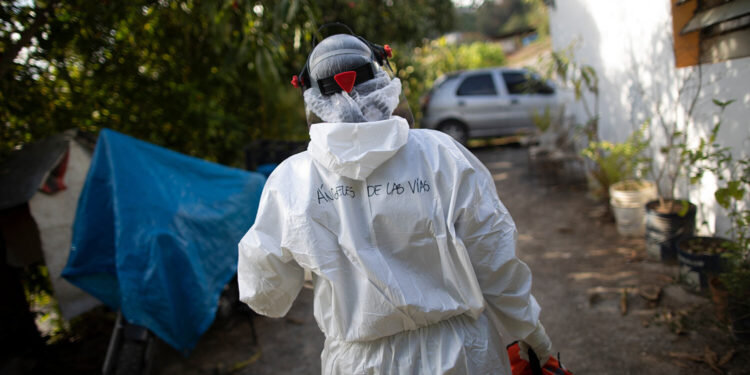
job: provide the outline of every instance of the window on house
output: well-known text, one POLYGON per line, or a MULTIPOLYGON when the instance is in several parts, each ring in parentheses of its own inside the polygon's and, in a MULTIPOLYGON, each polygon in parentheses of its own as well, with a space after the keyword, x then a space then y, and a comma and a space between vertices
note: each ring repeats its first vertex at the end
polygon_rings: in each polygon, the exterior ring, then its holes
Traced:
POLYGON ((493 95, 496 95, 497 93, 494 83, 490 74, 486 73, 487 74, 480 74, 469 76, 462 82, 457 91, 457 96, 493 95))
POLYGON ((741 57, 750 56, 750 0, 672 0, 673 31, 674 39, 674 49, 677 67, 683 67, 706 63, 713 63, 741 57))

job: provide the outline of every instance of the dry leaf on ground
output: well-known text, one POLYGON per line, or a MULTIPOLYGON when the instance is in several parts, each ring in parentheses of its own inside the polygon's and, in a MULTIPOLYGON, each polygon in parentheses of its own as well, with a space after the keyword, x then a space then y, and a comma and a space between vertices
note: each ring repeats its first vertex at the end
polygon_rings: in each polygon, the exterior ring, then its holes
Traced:
POLYGON ((689 360, 697 362, 704 362, 704 357, 702 356, 681 352, 669 352, 668 355, 673 358, 683 360, 689 360))
POLYGON ((643 286, 639 288, 639 295, 646 300, 651 302, 655 302, 659 300, 662 292, 662 288, 658 286, 648 285, 647 286, 643 286))
POLYGON ((720 367, 725 365, 731 360, 735 353, 735 349, 731 349, 731 350, 724 354, 719 361, 718 364, 720 367))
POLYGON ((718 361, 718 356, 715 352, 710 349, 708 345, 706 345, 704 351, 704 359, 706 364, 715 372, 719 374, 723 374, 724 373, 720 368, 718 364, 719 360, 718 361))

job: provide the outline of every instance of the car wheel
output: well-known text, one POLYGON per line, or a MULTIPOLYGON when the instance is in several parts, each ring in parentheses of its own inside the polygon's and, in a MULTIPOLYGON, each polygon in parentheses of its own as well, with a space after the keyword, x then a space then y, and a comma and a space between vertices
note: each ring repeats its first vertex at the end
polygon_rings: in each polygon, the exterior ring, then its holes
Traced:
POLYGON ((468 140, 468 134, 466 128, 462 123, 455 121, 449 121, 440 125, 439 130, 449 135, 462 144, 466 144, 468 140))

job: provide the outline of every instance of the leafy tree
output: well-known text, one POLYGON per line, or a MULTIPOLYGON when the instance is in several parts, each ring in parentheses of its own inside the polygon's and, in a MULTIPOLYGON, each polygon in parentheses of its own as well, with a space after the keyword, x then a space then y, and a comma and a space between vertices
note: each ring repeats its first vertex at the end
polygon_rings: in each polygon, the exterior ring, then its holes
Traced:
POLYGON ((318 11, 311 3, 304 1, 265 2, 155 1, 105 1, 93 7, 87 2, 81 0, 62 3, 51 2, 26 5, 3 2, 2 62, 11 65, 0 78, 3 151, 40 137, 71 127, 92 131, 107 127, 186 153, 225 163, 238 164, 242 147, 248 140, 261 136, 282 137, 304 132, 304 118, 297 92, 281 83, 290 67, 302 65, 298 50, 302 40, 309 40, 318 11), (15 36, 34 32, 29 38, 15 36))
POLYGON ((310 49, 310 42, 319 24, 337 19, 347 23, 359 34, 379 43, 411 43, 447 30, 452 22, 453 9, 450 0, 314 2, 309 0, 258 1, 240 0, 207 1, 193 0, 110 0, 93 3, 82 0, 39 0, 35 1, 0 1, 0 141, 0 157, 24 144, 68 128, 76 128, 93 132, 108 127, 175 150, 227 164, 240 165, 242 147, 255 138, 302 139, 307 136, 301 94, 288 84, 288 77, 300 70, 310 49))
POLYGON ((477 10, 477 22, 479 30, 491 37, 498 37, 502 35, 530 28, 535 28, 540 35, 548 35, 548 17, 546 7, 543 0, 506 0, 498 1, 486 0, 477 10))
POLYGON ((341 22, 346 24, 359 35, 379 44, 410 43, 419 43, 425 38, 435 38, 448 31, 452 28, 454 20, 454 8, 450 0, 353 0, 346 1, 334 0, 322 0, 317 3, 322 12, 320 23, 341 22))
POLYGON ((462 32, 478 32, 479 28, 477 22, 477 14, 476 9, 463 7, 465 8, 457 8, 455 15, 455 30, 462 32))

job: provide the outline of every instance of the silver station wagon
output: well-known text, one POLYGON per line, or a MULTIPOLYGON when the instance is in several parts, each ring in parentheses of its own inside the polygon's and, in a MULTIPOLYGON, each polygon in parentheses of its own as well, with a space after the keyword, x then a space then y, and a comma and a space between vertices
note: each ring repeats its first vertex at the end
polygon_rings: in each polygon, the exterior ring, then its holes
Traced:
POLYGON ((466 143, 469 138, 504 136, 531 132, 535 128, 533 117, 535 112, 541 115, 547 110, 555 114, 559 107, 559 99, 553 86, 540 78, 535 74, 523 69, 499 68, 484 69, 464 71, 440 77, 429 92, 422 99, 422 118, 421 127, 440 130, 452 136, 461 143, 466 143))

